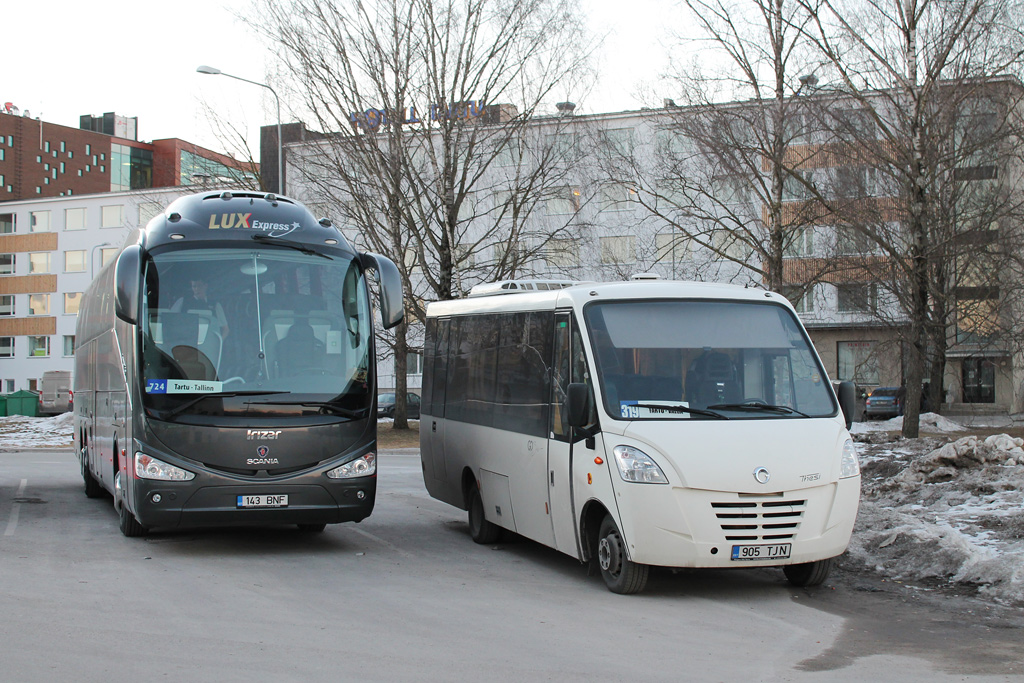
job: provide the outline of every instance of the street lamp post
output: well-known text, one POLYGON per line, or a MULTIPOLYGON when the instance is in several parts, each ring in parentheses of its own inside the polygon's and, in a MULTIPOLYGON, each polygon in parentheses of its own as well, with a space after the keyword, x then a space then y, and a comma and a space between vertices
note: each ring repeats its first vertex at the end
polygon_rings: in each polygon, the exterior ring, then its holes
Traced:
POLYGON ((93 246, 90 253, 90 280, 94 279, 94 272, 95 256, 96 250, 106 246, 110 246, 110 242, 104 242, 93 246))
POLYGON ((197 73, 212 75, 220 75, 268 89, 274 95, 277 108, 277 141, 278 153, 277 157, 278 175, 278 193, 284 195, 285 194, 285 185, 283 173, 283 150, 281 132, 280 100, 275 90, 267 84, 254 81, 232 75, 210 66, 200 65, 197 69, 197 73))

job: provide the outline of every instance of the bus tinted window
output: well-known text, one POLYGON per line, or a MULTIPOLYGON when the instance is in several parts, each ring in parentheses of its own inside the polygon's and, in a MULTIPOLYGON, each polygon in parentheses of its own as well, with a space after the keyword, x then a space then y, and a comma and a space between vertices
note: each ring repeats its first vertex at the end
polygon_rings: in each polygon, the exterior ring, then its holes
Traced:
POLYGON ((626 419, 676 419, 701 418, 677 407, 712 408, 732 418, 772 418, 800 416, 792 411, 812 416, 832 415, 836 409, 828 382, 797 322, 786 308, 777 305, 741 302, 685 301, 635 302, 626 303, 594 304, 585 308, 607 411, 614 416, 626 419), (792 410, 760 410, 725 406, 757 402, 792 410))
POLYGON ((546 432, 549 383, 548 366, 552 352, 553 314, 544 312, 468 316, 439 321, 427 329, 427 347, 433 351, 430 385, 430 416, 541 436, 546 432))

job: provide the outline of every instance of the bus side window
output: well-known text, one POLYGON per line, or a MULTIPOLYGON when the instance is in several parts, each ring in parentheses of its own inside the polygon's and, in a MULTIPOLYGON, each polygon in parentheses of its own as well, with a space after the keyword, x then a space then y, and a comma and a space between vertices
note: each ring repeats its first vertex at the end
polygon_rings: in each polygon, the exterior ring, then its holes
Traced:
POLYGON ((570 329, 569 314, 556 313, 554 325, 552 374, 551 383, 551 410, 550 431, 553 437, 566 442, 569 438, 569 428, 565 420, 565 400, 571 377, 570 348, 570 329))
POLYGON ((588 386, 591 396, 591 411, 585 428, 592 431, 597 425, 596 405, 593 394, 593 385, 592 376, 589 370, 580 332, 578 326, 574 324, 572 328, 571 365, 571 383, 582 383, 588 386))

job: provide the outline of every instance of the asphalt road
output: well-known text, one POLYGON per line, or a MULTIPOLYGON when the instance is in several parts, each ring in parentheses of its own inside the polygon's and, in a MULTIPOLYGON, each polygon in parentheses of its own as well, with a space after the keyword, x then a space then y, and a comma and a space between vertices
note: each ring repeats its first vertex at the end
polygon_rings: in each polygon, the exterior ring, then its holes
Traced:
POLYGON ((416 451, 383 453, 376 510, 364 523, 331 526, 322 534, 304 534, 291 527, 156 533, 143 540, 122 537, 109 499, 87 500, 71 451, 0 453, 0 681, 126 681, 130 680, 247 681, 432 680, 681 681, 1024 681, 1024 619, 1016 612, 940 591, 913 590, 872 576, 840 571, 825 586, 810 590, 791 588, 777 570, 654 572, 645 594, 616 596, 575 560, 525 540, 480 547, 469 539, 464 513, 425 496, 416 451))

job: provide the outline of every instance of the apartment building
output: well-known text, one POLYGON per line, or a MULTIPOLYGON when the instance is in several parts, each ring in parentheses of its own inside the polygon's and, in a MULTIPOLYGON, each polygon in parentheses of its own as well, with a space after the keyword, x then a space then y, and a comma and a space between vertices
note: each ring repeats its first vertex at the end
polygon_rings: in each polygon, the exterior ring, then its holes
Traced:
MULTIPOLYGON (((638 273, 654 273, 665 279, 687 279, 764 286, 764 265, 750 241, 765 221, 765 205, 744 193, 741 181, 708 172, 709 160, 700 158, 672 133, 672 122, 680 110, 668 101, 664 109, 573 116, 572 108, 560 106, 557 114, 532 120, 519 141, 534 152, 495 155, 471 192, 462 198, 466 219, 460 226, 462 244, 474 246, 456 248, 460 282, 465 293, 488 271, 479 264, 495 262, 510 245, 481 238, 506 219, 516 191, 514 180, 526 159, 548 158, 535 145, 557 150, 566 172, 536 192, 521 243, 515 246, 525 254, 521 277, 586 280, 622 280, 638 273), (708 191, 739 226, 754 226, 744 238, 718 222, 712 229, 677 204, 664 170, 666 153, 684 160, 690 174, 708 177, 708 191)), ((805 324, 832 380, 852 380, 865 387, 902 385, 905 372, 905 315, 897 298, 870 275, 884 270, 885 260, 877 248, 831 218, 806 223, 788 245, 783 267, 787 293, 805 324), (819 268, 826 259, 832 266, 819 268)), ((1010 345, 982 338, 976 311, 970 323, 961 315, 952 321, 944 384, 946 401, 961 407, 1024 412, 1024 358, 1016 356, 1010 345)), ((285 145, 290 194, 319 207, 347 230, 354 244, 368 246, 357 220, 343 220, 350 197, 323 198, 320 184, 310 180, 320 150, 332 142, 330 136, 285 145)), ((890 188, 841 154, 827 153, 807 167, 808 179, 813 172, 830 179, 829 193, 856 194, 857 201, 885 206, 890 188)), ((810 202, 805 189, 796 183, 786 188, 784 210, 797 211, 810 202)), ((399 255, 411 269, 414 289, 429 301, 429 292, 416 286, 417 272, 437 267, 436 263, 416 263, 416 254, 399 255)), ((408 386, 416 391, 423 366, 416 352, 408 358, 408 386)), ((384 362, 379 373, 382 391, 394 386, 393 367, 384 362)), ((412 326, 409 341, 414 348, 421 332, 412 326)))

